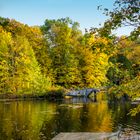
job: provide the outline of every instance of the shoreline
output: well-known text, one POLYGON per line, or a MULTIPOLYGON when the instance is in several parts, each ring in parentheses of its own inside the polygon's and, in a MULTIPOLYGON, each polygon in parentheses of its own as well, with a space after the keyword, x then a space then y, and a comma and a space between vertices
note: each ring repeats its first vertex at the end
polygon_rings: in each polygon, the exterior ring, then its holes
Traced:
POLYGON ((16 94, 0 94, 0 102, 5 101, 18 101, 23 100, 21 101, 26 100, 49 100, 54 101, 59 99, 63 99, 64 97, 64 95, 62 94, 53 93, 51 92, 52 93, 41 94, 43 95, 31 94, 18 94, 20 95, 16 94))

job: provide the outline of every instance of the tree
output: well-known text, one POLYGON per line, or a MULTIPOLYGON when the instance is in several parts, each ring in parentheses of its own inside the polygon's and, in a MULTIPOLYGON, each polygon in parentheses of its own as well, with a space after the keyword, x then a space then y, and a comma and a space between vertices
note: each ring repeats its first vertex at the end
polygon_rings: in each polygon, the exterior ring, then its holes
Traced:
POLYGON ((10 33, 6 33, 2 28, 1 26, 0 29, 0 93, 5 93, 9 92, 9 87, 10 89, 9 85, 10 81, 9 66, 9 46, 10 48, 13 42, 12 41, 11 35, 10 33))
POLYGON ((89 87, 99 87, 104 85, 107 81, 106 74, 108 67, 108 56, 105 49, 106 48, 108 47, 108 43, 109 43, 106 39, 102 38, 96 37, 93 35, 88 33, 86 34, 85 34, 81 41, 81 46, 77 49, 78 51, 77 55, 79 55, 79 65, 81 72, 82 77, 83 85, 89 87))
POLYGON ((75 52, 75 47, 78 43, 78 38, 80 37, 80 33, 78 29, 78 24, 75 22, 73 22, 68 18, 61 19, 55 20, 46 20, 44 25, 42 26, 42 30, 46 39, 46 41, 49 47, 48 48, 49 55, 51 59, 52 63, 53 74, 55 78, 55 83, 62 86, 69 87, 73 87, 79 84, 80 78, 80 76, 78 68, 78 63, 76 59, 75 52))
POLYGON ((35 54, 33 50, 31 45, 29 44, 28 40, 24 37, 17 36, 15 39, 15 43, 13 47, 13 53, 9 53, 12 54, 13 54, 11 58, 12 62, 13 61, 11 65, 12 73, 12 80, 14 85, 15 86, 11 85, 17 90, 12 92, 18 93, 19 92, 23 93, 23 91, 26 93, 41 93, 46 92, 47 88, 51 87, 50 86, 49 79, 47 79, 41 74, 41 70, 36 59, 35 54))
MULTIPOLYGON (((136 41, 133 41, 127 38, 127 40, 125 37, 121 37, 118 42, 116 54, 109 58, 109 61, 113 64, 109 69, 107 75, 107 76, 111 82, 113 82, 115 85, 109 89, 109 93, 116 93, 114 94, 118 97, 120 97, 127 94, 131 99, 132 100, 139 98, 139 79, 140 61, 139 57, 140 51, 139 43, 136 39, 136 41)), ((140 106, 137 106, 139 107, 131 111, 132 115, 134 115, 139 112, 139 108, 140 106)))
POLYGON ((0 87, 1 93, 11 93, 15 94, 26 93, 39 93, 46 92, 47 88, 51 87, 50 86, 50 82, 48 78, 47 80, 41 73, 41 71, 37 61, 35 57, 35 55, 31 45, 29 44, 28 40, 24 37, 16 35, 13 37, 12 38, 11 33, 8 33, 1 28, 0 29, 0 61, 0 70, 1 68, 0 77, 1 82, 0 87))
MULTIPOLYGON (((119 86, 115 86, 111 88, 110 92, 120 93, 121 95, 125 93, 126 94, 130 95, 132 98, 139 97, 138 91, 139 87, 135 84, 133 83, 138 83, 139 77, 139 66, 138 61, 131 61, 137 59, 134 57, 138 55, 133 55, 132 52, 135 52, 134 54, 138 54, 134 51, 137 48, 139 50, 132 42, 128 46, 128 44, 124 47, 127 41, 128 37, 125 37, 118 41, 115 38, 114 43, 114 45, 118 46, 122 46, 121 50, 119 47, 117 54, 110 58, 111 61, 111 59, 116 61, 114 67, 109 69, 107 77, 109 74, 112 78, 115 74, 114 80, 116 81, 116 79, 122 82, 120 83, 119 81, 119 86), (128 90, 127 82, 131 88, 132 94, 129 94, 128 90), (126 42, 123 40, 127 40, 126 42), (130 57, 133 56, 134 58, 130 57), (134 63, 137 62, 137 64, 134 63), (132 51, 127 51, 130 50, 132 51), (132 87, 133 84, 133 89, 132 87)), ((140 1, 138 0, 115 0, 114 4, 115 8, 111 11, 105 8, 103 13, 110 17, 109 18, 106 22, 105 22, 103 27, 99 29, 93 29, 92 31, 94 34, 97 30, 99 36, 105 37, 109 38, 112 37, 111 32, 113 30, 123 26, 126 27, 131 25, 134 29, 131 33, 129 37, 131 40, 135 40, 139 37, 140 33, 140 1)), ((136 108, 137 112, 139 109, 137 110, 136 108)))
POLYGON ((130 26, 134 27, 134 29, 131 33, 131 37, 132 39, 136 39, 140 34, 140 5, 140 1, 138 0, 116 0, 114 4, 115 8, 111 11, 109 9, 105 8, 104 10, 104 14, 105 14, 111 18, 105 21, 107 22, 104 23, 104 27, 99 29, 99 33, 105 36, 109 36, 111 32, 111 30, 117 29, 119 27, 126 26, 130 26))
MULTIPOLYGON (((51 67, 51 61, 48 55, 48 48, 43 36, 42 32, 38 26, 30 27, 29 26, 16 21, 17 20, 2 18, 0 18, 0 24, 3 28, 3 29, 9 33, 11 33, 11 36, 13 41, 13 45, 15 50, 14 51, 12 47, 11 50, 10 54, 12 59, 12 64, 15 65, 15 61, 17 63, 19 57, 20 60, 19 50, 21 55, 22 51, 25 51, 24 55, 28 54, 28 51, 26 51, 25 50, 26 47, 31 51, 33 52, 33 57, 38 64, 36 65, 40 65, 41 72, 42 74, 40 75, 44 75, 46 78, 47 79, 51 79, 53 80, 52 72, 51 67), (23 50, 23 46, 24 44, 25 46, 25 48, 23 50), (20 38, 20 37, 24 39, 22 41, 20 38), (15 59, 16 57, 17 61, 13 59, 15 59), (20 45, 22 44, 23 41, 23 45, 20 45)), ((12 71, 12 68, 11 69, 12 71)))
POLYGON ((48 46, 46 41, 45 43, 45 39, 40 28, 41 27, 36 26, 30 27, 28 25, 20 23, 13 19, 4 18, 0 17, 0 24, 3 28, 6 31, 11 33, 12 37, 16 37, 18 34, 18 36, 22 36, 27 38, 29 43, 32 47, 33 49, 37 60, 41 66, 41 70, 43 74, 47 77, 51 77, 49 78, 53 79, 52 72, 51 67, 50 69, 51 61, 48 55, 48 46))

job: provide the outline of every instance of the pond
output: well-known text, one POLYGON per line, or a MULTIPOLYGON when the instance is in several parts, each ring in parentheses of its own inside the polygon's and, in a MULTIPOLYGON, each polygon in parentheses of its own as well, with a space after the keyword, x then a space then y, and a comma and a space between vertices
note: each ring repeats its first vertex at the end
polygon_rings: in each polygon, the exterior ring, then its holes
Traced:
POLYGON ((129 129, 139 132, 140 130, 140 114, 134 117, 128 116, 129 111, 132 106, 130 102, 122 102, 118 104, 114 103, 110 103, 105 100, 99 100, 96 102, 90 101, 86 99, 80 98, 72 98, 74 99, 69 99, 57 102, 49 102, 45 100, 19 101, 14 101, 0 102, 0 140, 51 140, 55 136, 61 132, 115 132, 122 128, 122 130, 129 129))

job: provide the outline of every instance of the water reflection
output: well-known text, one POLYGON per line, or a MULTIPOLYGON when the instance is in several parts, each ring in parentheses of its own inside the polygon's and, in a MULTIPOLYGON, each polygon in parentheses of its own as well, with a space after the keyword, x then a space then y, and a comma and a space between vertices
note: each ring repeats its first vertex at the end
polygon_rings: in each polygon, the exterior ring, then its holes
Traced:
POLYGON ((105 101, 92 102, 88 99, 85 103, 85 99, 75 99, 71 100, 66 100, 60 103, 52 103, 45 101, 26 101, 4 102, 0 102, 0 140, 12 140, 10 139, 19 140, 41 140, 39 139, 45 140, 49 140, 57 134, 61 132, 113 132, 117 131, 120 126, 123 129, 130 128, 139 131, 140 129, 140 115, 133 117, 127 115, 130 108, 131 108, 131 104, 127 103, 123 104, 109 104, 105 101))

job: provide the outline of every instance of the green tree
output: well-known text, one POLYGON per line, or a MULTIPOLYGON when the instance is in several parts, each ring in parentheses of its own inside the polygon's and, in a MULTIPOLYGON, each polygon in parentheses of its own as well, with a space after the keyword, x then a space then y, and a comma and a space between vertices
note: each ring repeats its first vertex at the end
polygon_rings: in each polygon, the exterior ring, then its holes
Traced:
MULTIPOLYGON (((138 41, 132 41, 129 39, 124 38, 126 37, 121 37, 118 42, 116 54, 109 58, 109 61, 113 64, 112 67, 110 67, 108 71, 107 76, 111 82, 112 81, 115 85, 114 86, 110 88, 109 92, 112 93, 114 93, 119 97, 125 94, 126 94, 133 100, 139 98, 139 77, 140 61, 139 57, 140 49, 138 41)), ((134 115, 139 112, 139 107, 131 111, 133 115, 134 115)))
POLYGON ((115 0, 114 5, 115 8, 112 11, 106 8, 104 10, 104 14, 105 14, 110 17, 109 18, 104 24, 104 27, 98 30, 102 35, 109 36, 112 30, 117 29, 119 27, 126 26, 124 27, 131 26, 135 29, 131 32, 131 37, 132 39, 136 39, 140 34, 140 4, 139 0, 115 0))
POLYGON ((9 92, 9 87, 10 89, 9 85, 10 81, 9 66, 9 46, 10 48, 13 42, 12 43, 12 39, 10 33, 6 33, 2 28, 1 26, 0 29, 0 91, 1 93, 5 93, 9 92))
POLYGON ((0 72, 1 88, 0 86, 1 93, 12 93, 16 94, 23 93, 37 93, 46 92, 47 90, 51 85, 50 79, 46 79, 41 73, 41 71, 37 61, 35 57, 35 55, 31 45, 30 45, 28 41, 25 37, 19 36, 18 35, 13 38, 12 38, 11 34, 6 32, 1 29, 0 38, 0 57, 1 61, 0 64, 1 74, 0 72))
POLYGON ((99 87, 104 85, 107 81, 106 74, 108 67, 108 56, 105 52, 105 47, 107 47, 108 41, 104 39, 98 38, 97 39, 94 35, 90 34, 86 33, 88 34, 85 34, 81 41, 81 46, 78 47, 77 52, 78 50, 77 55, 79 55, 79 65, 82 77, 83 85, 83 86, 92 87, 99 87))
POLYGON ((12 85, 13 83, 12 87, 14 87, 13 91, 13 92, 22 92, 24 91, 28 93, 39 93, 45 90, 46 90, 47 86, 49 87, 51 85, 47 85, 48 84, 44 82, 47 80, 42 76, 40 68, 36 59, 35 56, 34 52, 27 39, 23 37, 17 36, 15 39, 15 43, 13 49, 13 53, 10 54, 13 54, 10 59, 13 61, 11 65, 12 69, 12 82, 13 80, 12 85), (16 91, 14 91, 15 90, 16 88, 16 91), (41 85, 42 83, 43 85, 41 85), (45 85, 43 84, 47 84, 45 85), (42 87, 44 88, 41 88, 42 87))
POLYGON ((18 34, 18 36, 22 36, 27 38, 29 43, 32 47, 35 54, 37 60, 41 66, 41 70, 43 74, 47 77, 50 77, 50 79, 53 79, 51 67, 51 59, 49 58, 48 47, 47 42, 45 42, 45 39, 40 28, 41 27, 36 26, 30 27, 28 25, 20 23, 13 19, 3 18, 1 16, 0 20, 0 24, 4 29, 6 31, 11 33, 12 37, 16 37, 18 34))
POLYGON ((44 33, 44 35, 49 46, 49 50, 50 56, 52 63, 52 67, 55 79, 55 83, 62 86, 68 87, 72 87, 79 84, 80 80, 80 76, 78 68, 78 63, 76 59, 75 52, 75 47, 78 43, 78 38, 80 37, 80 33, 78 29, 78 24, 79 23, 73 22, 68 18, 63 18, 65 19, 51 20, 46 20, 44 26, 43 24, 42 29, 44 33))
MULTIPOLYGON (((137 62, 136 59, 139 52, 139 50, 137 46, 134 41, 133 43, 128 40, 127 41, 128 37, 124 37, 119 40, 115 39, 113 44, 117 46, 116 50, 113 51, 117 53, 117 54, 113 56, 113 54, 109 60, 110 60, 114 63, 112 68, 109 69, 107 76, 110 80, 112 76, 115 81, 117 80, 115 79, 119 80, 119 86, 115 86, 111 88, 110 92, 120 93, 121 95, 125 93, 126 94, 130 95, 133 99, 137 94, 137 97, 139 97, 138 90, 139 92, 139 88, 136 83, 138 83, 139 77, 139 58, 137 62), (128 82, 132 92, 131 96, 127 89, 129 89, 127 85, 128 82), (136 53, 135 49, 136 50, 138 51, 136 53), (110 74, 110 79, 109 77, 110 74)), ((106 20, 103 27, 99 29, 95 29, 91 30, 95 33, 97 31, 100 36, 104 36, 108 38, 112 37, 111 32, 116 29, 120 27, 125 26, 123 27, 132 26, 134 29, 131 33, 129 37, 131 40, 135 40, 139 37, 140 33, 140 4, 139 0, 115 0, 114 4, 115 8, 111 11, 105 8, 104 12, 109 18, 110 19, 106 20)))

